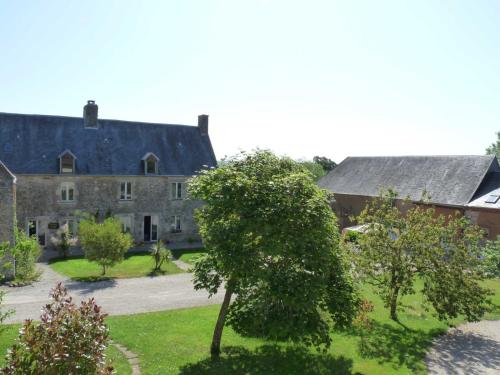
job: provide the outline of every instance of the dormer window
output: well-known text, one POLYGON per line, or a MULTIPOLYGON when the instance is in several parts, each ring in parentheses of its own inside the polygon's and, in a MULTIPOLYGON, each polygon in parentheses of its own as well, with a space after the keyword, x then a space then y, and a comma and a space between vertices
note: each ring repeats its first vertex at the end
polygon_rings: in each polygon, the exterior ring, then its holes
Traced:
POLYGON ((59 159, 60 171, 61 174, 74 174, 75 172, 75 165, 76 157, 71 151, 67 150, 64 151, 64 152, 59 155, 59 159))
POLYGON ((158 174, 158 165, 159 159, 155 154, 150 152, 145 155, 142 159, 144 164, 144 170, 146 175, 154 174, 158 174))

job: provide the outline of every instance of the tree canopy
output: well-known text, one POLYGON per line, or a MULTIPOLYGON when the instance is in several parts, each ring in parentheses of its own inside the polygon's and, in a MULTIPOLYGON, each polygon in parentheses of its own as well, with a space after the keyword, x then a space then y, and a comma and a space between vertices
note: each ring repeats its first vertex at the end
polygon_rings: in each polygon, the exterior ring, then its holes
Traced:
POLYGON ((484 237, 482 230, 463 216, 455 215, 447 217, 437 215, 434 209, 426 205, 414 204, 407 200, 402 200, 402 207, 397 207, 396 203, 398 196, 394 191, 388 191, 370 202, 358 218, 359 224, 367 224, 364 233, 358 238, 359 248, 355 258, 358 270, 372 284, 390 311, 391 318, 397 321, 397 310, 402 296, 416 293, 415 282, 419 279, 423 281, 423 289, 419 291, 423 294, 425 302, 433 306, 440 320, 458 317, 462 313, 468 321, 478 321, 488 308, 488 291, 479 284, 484 276, 481 258, 481 248, 484 237))
POLYGON ((195 214, 208 255, 199 260, 194 267, 195 289, 205 289, 214 295, 225 282, 226 292, 214 333, 211 351, 214 358, 219 355, 222 330, 226 320, 239 333, 277 339, 287 339, 321 347, 330 346, 329 319, 338 325, 348 325, 356 314, 359 300, 351 278, 346 254, 339 248, 339 236, 335 217, 330 207, 329 194, 318 188, 310 175, 296 162, 288 158, 280 158, 267 151, 258 151, 251 153, 242 153, 230 159, 221 168, 205 171, 191 181, 189 188, 192 196, 207 203, 195 214), (234 293, 235 301, 229 304, 234 293))
POLYGON ((486 153, 488 155, 496 155, 499 159, 500 157, 500 132, 496 132, 497 140, 488 147, 487 146, 486 153))
POLYGON ((79 239, 82 245, 86 258, 90 261, 97 262, 102 268, 102 275, 105 275, 106 268, 114 265, 123 261, 125 253, 132 247, 133 243, 132 236, 128 233, 122 233, 122 228, 121 223, 118 219, 110 217, 106 219, 101 223, 96 222, 94 218, 90 216, 86 219, 82 220, 79 225, 79 239))

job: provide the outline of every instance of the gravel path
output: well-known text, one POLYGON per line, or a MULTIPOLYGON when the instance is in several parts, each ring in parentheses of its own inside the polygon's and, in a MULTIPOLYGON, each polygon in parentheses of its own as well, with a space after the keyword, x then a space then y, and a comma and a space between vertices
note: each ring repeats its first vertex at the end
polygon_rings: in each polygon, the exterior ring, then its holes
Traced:
POLYGON ((475 323, 469 323, 450 330, 447 334, 436 339, 432 348, 427 355, 425 361, 430 375, 439 375, 443 374, 458 375, 496 375, 500 374, 500 320, 494 321, 483 321, 475 323))
POLYGON ((41 307, 49 301, 48 294, 58 281, 62 281, 76 301, 85 300, 91 297, 95 298, 97 303, 103 307, 104 311, 111 315, 120 315, 200 306, 221 303, 223 296, 223 291, 209 299, 207 293, 203 291, 194 291, 192 281, 192 274, 185 273, 163 276, 112 280, 90 283, 73 281, 55 272, 45 262, 37 265, 43 272, 41 279, 32 285, 23 287, 1 287, 6 293, 3 305, 3 309, 14 309, 16 313, 7 319, 6 323, 22 322, 26 318, 39 319, 41 307))

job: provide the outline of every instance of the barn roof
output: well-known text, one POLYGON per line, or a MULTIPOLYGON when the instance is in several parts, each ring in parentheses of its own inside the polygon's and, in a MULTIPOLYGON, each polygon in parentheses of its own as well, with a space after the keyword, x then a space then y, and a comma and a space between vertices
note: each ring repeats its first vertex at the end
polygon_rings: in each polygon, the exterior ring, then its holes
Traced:
POLYGON ((379 195, 381 189, 387 189, 391 188, 398 192, 400 197, 408 197, 414 201, 420 200, 424 191, 429 194, 431 203, 456 206, 464 206, 468 204, 489 172, 500 172, 500 168, 496 156, 395 156, 393 157, 348 157, 333 170, 319 181, 319 186, 327 189, 335 193, 373 197, 379 195))

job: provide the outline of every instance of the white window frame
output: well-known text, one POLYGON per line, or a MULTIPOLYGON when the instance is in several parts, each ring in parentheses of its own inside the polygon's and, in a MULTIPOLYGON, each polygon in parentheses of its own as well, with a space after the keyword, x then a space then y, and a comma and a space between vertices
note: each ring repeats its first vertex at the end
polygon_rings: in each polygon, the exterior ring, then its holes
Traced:
POLYGON ((62 226, 66 224, 68 225, 69 232, 71 236, 75 236, 77 234, 78 226, 78 221, 74 218, 70 217, 70 218, 63 219, 60 224, 60 226, 62 226))
POLYGON ((75 174, 75 167, 76 157, 71 151, 67 150, 66 150, 61 154, 59 156, 59 173, 62 174, 75 174), (68 156, 71 158, 72 162, 72 164, 71 171, 63 171, 63 158, 65 157, 68 156))
POLYGON ((60 201, 63 202, 74 202, 75 200, 75 191, 74 184, 66 182, 61 184, 60 195, 60 201), (72 191, 72 199, 70 199, 70 191, 72 191))
POLYGON ((38 220, 34 218, 28 218, 26 222, 26 236, 29 236, 30 228, 30 223, 33 222, 35 223, 35 236, 38 242, 39 227, 39 223, 40 224, 38 220))
POLYGON ((120 221, 122 225, 122 232, 127 233, 131 233, 132 235, 133 225, 133 216, 131 215, 116 215, 116 216, 120 221))
POLYGON ((184 199, 183 192, 183 182, 172 182, 171 185, 171 199, 174 200, 180 200, 184 199))
POLYGON ((126 201, 128 200, 132 200, 132 183, 129 181, 124 181, 120 182, 120 198, 118 199, 126 201))
POLYGON ((171 226, 171 233, 181 233, 182 231, 182 219, 180 215, 173 215, 171 218, 172 221, 171 226))

